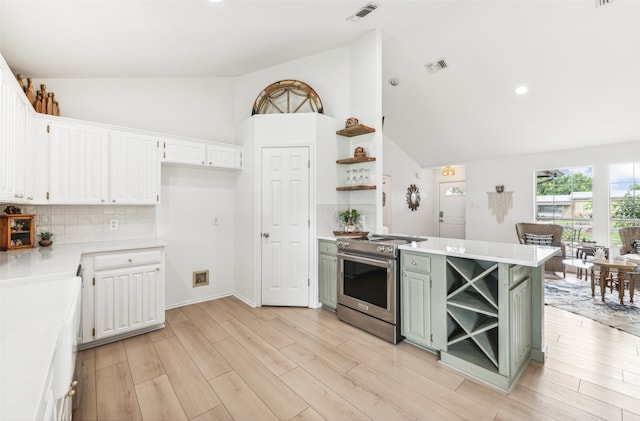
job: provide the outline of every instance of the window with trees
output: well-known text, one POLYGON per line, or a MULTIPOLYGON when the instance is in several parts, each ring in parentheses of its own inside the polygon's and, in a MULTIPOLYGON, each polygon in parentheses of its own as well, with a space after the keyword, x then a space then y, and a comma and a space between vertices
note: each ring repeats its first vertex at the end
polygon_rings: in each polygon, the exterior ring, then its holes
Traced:
POLYGON ((541 222, 558 224, 564 226, 563 240, 569 242, 592 241, 592 209, 593 205, 592 184, 592 167, 583 167, 579 168, 560 168, 536 171, 536 221, 541 222))
POLYGON ((615 164, 610 165, 609 187, 610 195, 610 243, 620 245, 621 243, 618 231, 622 227, 640 225, 640 162, 631 162, 633 163, 615 164))

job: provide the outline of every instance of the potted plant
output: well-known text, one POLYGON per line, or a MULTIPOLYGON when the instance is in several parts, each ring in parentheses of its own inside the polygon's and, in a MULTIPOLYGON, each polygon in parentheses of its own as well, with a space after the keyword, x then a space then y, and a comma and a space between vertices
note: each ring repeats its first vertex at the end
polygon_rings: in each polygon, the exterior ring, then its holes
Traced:
POLYGON ((51 238, 53 235, 53 233, 46 231, 42 232, 37 235, 42 239, 38 242, 40 246, 45 247, 50 246, 53 242, 51 238))
POLYGON ((355 225, 357 222, 360 215, 358 211, 354 209, 348 209, 340 214, 340 219, 345 225, 345 231, 350 232, 354 232, 356 228, 355 225))

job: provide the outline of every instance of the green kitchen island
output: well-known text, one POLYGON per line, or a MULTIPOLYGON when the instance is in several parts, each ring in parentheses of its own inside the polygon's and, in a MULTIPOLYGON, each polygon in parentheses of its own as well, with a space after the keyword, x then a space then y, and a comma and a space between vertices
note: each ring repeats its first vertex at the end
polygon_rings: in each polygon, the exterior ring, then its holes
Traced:
POLYGON ((511 389, 531 359, 544 363, 546 356, 546 347, 544 343, 544 262, 560 251, 557 247, 538 246, 432 237, 422 237, 407 245, 400 246, 400 273, 401 329, 406 341, 439 354, 441 363, 480 381, 507 392, 511 389))

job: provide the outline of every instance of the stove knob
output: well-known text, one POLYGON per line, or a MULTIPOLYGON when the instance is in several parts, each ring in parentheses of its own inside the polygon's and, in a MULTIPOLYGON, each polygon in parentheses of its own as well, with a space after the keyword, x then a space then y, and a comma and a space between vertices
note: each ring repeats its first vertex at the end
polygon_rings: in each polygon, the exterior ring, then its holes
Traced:
POLYGON ((380 245, 381 246, 377 246, 377 251, 380 252, 384 252, 385 248, 384 246, 380 245))
POLYGON ((393 251, 393 247, 389 246, 385 248, 385 251, 389 253, 392 253, 393 251))

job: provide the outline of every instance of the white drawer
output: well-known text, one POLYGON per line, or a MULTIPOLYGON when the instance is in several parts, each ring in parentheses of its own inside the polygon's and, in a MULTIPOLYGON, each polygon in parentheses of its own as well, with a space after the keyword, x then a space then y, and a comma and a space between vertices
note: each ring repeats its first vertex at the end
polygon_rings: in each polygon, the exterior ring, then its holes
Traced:
POLYGON ((94 259, 94 270, 101 270, 119 267, 134 266, 157 263, 162 262, 162 254, 161 250, 145 250, 143 251, 134 251, 110 254, 96 255, 94 259))

